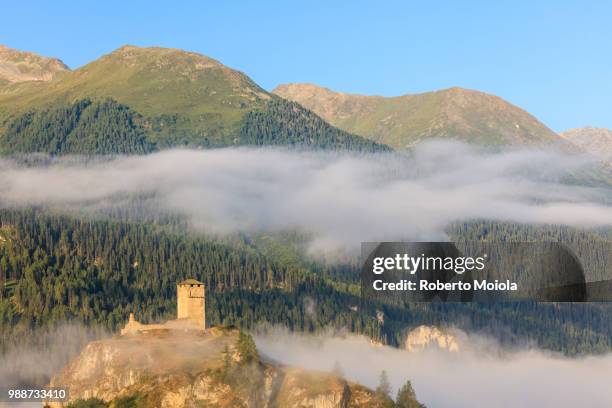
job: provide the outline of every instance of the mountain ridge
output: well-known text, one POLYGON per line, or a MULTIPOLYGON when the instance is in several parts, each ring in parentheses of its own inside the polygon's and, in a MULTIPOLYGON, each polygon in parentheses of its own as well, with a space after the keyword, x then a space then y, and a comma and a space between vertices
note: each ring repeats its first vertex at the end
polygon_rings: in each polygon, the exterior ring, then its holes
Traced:
POLYGON ((71 72, 67 75, 44 84, 23 84, 11 87, 0 94, 0 106, 11 103, 15 105, 14 111, 22 111, 35 107, 40 107, 59 100, 70 102, 88 97, 110 97, 133 108, 146 115, 180 112, 192 118, 205 114, 229 115, 235 110, 243 109, 248 100, 256 105, 259 98, 266 100, 270 99, 270 95, 245 75, 228 67, 213 59, 203 55, 172 48, 150 47, 140 47, 125 45, 71 72))
MULTIPOLYGON (((142 128, 137 131, 146 133, 150 144, 162 149, 177 146, 204 147, 217 147, 250 144, 298 145, 316 148, 342 148, 362 150, 389 150, 368 140, 334 128, 304 108, 297 108, 287 101, 267 92, 242 72, 230 68, 212 58, 196 53, 173 48, 141 47, 126 45, 79 68, 46 82, 25 82, 9 84, 0 89, 0 148, 3 152, 16 153, 44 152, 54 154, 68 149, 58 149, 48 143, 45 129, 53 129, 60 141, 68 138, 66 123, 73 123, 64 114, 85 101, 97 102, 107 100, 123 108, 111 109, 116 113, 127 111, 131 118, 115 117, 105 121, 119 128, 132 123, 142 128), (13 145, 9 141, 20 141, 26 134, 35 139, 13 145), (305 125, 297 128, 287 121, 287 116, 305 125), (19 146, 34 146, 42 150, 20 149, 19 146), (30 126, 33 118, 47 118, 30 126), (257 112, 260 116, 256 122, 249 121, 257 112), (248 129, 249 123, 258 128, 248 129)), ((94 123, 83 136, 91 139, 92 133, 105 138, 104 127, 94 123)), ((112 149, 90 151, 97 154, 128 154, 133 151, 119 151, 112 149)))
POLYGON ((560 136, 587 152, 608 162, 608 163, 612 163, 612 130, 604 128, 600 128, 589 126, 586 127, 569 129, 560 133, 560 136))
POLYGON ((50 81, 63 72, 69 72, 71 69, 58 58, 45 57, 33 52, 22 51, 0 44, 0 84, 7 84, 34 81, 50 81))
POLYGON ((280 84, 272 92, 284 98, 297 102, 318 114, 332 124, 344 130, 400 149, 407 148, 422 140, 433 138, 451 138, 488 145, 502 145, 554 143, 562 142, 561 138, 540 122, 531 114, 497 96, 478 91, 455 87, 436 91, 390 97, 350 94, 335 91, 312 84, 280 84))

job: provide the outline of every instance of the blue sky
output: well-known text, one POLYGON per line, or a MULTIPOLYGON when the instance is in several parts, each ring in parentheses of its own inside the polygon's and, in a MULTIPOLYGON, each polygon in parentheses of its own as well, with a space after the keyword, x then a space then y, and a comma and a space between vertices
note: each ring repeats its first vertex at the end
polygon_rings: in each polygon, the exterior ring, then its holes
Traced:
POLYGON ((267 90, 282 82, 311 82, 346 92, 389 95, 419 92, 457 86, 494 93, 526 109, 556 131, 588 125, 612 128, 612 2, 562 1, 369 1, 282 1, 258 2, 204 1, 162 2, 118 1, 13 1, 3 5, 0 44, 58 57, 74 69, 124 44, 176 47, 204 53, 246 73, 267 90))

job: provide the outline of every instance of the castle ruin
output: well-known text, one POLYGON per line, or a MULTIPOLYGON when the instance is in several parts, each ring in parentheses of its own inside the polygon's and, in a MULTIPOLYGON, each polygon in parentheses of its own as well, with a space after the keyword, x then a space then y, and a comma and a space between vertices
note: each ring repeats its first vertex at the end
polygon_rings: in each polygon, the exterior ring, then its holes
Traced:
POLYGON ((126 325, 121 331, 121 335, 148 332, 158 330, 183 329, 200 330, 204 331, 206 329, 205 316, 205 287, 203 283, 193 279, 188 279, 177 284, 177 319, 161 324, 143 324, 135 320, 133 313, 130 313, 129 319, 126 325))
POLYGON ((177 319, 187 319, 199 328, 205 331, 205 291, 204 284, 194 279, 188 279, 177 284, 177 319))

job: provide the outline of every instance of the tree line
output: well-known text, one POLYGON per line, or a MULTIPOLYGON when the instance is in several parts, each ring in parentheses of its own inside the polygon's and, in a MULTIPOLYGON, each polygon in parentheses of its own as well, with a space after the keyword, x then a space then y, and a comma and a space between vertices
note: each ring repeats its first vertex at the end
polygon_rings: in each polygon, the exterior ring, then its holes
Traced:
POLYGON ((32 110, 9 121, 0 139, 0 153, 9 154, 44 153, 55 155, 75 154, 86 155, 146 154, 161 149, 181 146, 210 148, 240 145, 267 146, 287 146, 317 149, 362 151, 368 152, 392 150, 386 146, 346 132, 332 126, 312 112, 295 103, 275 97, 262 108, 246 112, 236 128, 229 131, 229 136, 199 134, 197 129, 190 127, 189 120, 177 114, 167 113, 154 117, 144 117, 127 106, 111 98, 78 100, 71 103, 56 104, 50 107, 32 110))

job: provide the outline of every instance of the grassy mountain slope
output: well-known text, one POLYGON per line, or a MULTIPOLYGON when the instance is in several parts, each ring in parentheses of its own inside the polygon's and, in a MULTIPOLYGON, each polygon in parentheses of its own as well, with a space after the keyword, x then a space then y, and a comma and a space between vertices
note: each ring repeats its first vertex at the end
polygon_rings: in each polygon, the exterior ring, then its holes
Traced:
POLYGON ((44 57, 30 52, 25 52, 9 48, 0 44, 0 85, 28 81, 48 81, 65 72, 70 70, 60 59, 44 57))
POLYGON ((0 113, 5 116, 23 113, 33 108, 41 108, 52 104, 67 103, 86 98, 99 98, 110 97, 148 117, 154 117, 164 114, 178 114, 182 117, 181 125, 201 135, 223 134, 239 127, 238 122, 247 110, 260 106, 271 97, 245 75, 205 56, 176 49, 154 48, 144 48, 124 46, 54 81, 46 83, 26 83, 13 85, 0 94, 0 113))
POLYGON ((488 145, 510 145, 558 142, 560 138, 530 114, 498 97, 481 92, 459 88, 452 88, 439 91, 393 97, 369 96, 340 93, 310 84, 285 84, 277 87, 273 92, 281 97, 295 101, 318 114, 333 125, 345 130, 400 149, 409 147, 421 140, 431 138, 451 138, 488 145))
MULTIPOLYGON (((307 145, 315 147, 374 149, 382 148, 365 139, 333 128, 311 112, 266 92, 245 75, 205 56, 176 49, 125 46, 80 68, 62 75, 48 82, 26 82, 9 84, 0 89, 0 137, 12 134, 12 138, 3 142, 3 151, 42 151, 50 153, 64 153, 52 148, 39 150, 23 149, 23 145, 33 147, 30 141, 20 143, 20 148, 11 145, 20 138, 28 136, 13 131, 31 117, 52 116, 47 113, 54 110, 70 111, 83 100, 97 101, 111 99, 131 112, 147 135, 147 142, 159 148, 181 145, 208 147, 258 143, 265 140, 271 144, 307 145), (293 112, 290 120, 300 124, 300 128, 280 117, 288 118, 288 112, 293 112), (261 134, 247 127, 255 121, 261 134)), ((82 153, 132 153, 132 150, 110 149, 79 150, 82 153)), ((63 128, 63 121, 47 124, 51 128, 63 128)), ((125 122, 125 118, 114 118, 113 122, 125 122)), ((81 135, 87 138, 95 137, 91 132, 81 135)))

